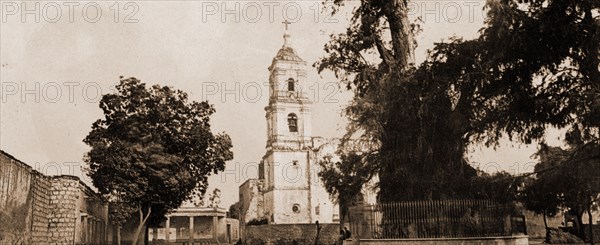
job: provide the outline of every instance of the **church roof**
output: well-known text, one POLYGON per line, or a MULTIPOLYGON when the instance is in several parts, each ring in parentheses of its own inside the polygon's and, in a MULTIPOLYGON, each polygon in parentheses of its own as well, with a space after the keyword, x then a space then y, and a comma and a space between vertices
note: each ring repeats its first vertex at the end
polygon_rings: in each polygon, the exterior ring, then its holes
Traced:
POLYGON ((303 61, 297 54, 294 49, 287 45, 285 45, 276 53, 278 54, 274 57, 274 61, 290 61, 303 62, 303 61))

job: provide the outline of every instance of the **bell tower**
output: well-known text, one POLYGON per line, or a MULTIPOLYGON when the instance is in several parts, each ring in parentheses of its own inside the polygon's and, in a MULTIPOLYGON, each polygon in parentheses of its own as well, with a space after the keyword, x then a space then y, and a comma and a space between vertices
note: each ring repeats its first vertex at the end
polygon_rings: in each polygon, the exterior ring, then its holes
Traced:
POLYGON ((310 172, 309 159, 312 136, 311 131, 311 110, 312 102, 307 98, 306 62, 299 57, 291 45, 291 37, 288 31, 289 22, 285 21, 285 31, 283 37, 283 44, 273 59, 269 69, 269 101, 266 107, 267 135, 266 152, 261 163, 264 181, 264 196, 265 210, 270 223, 311 223, 310 184, 310 172))
POLYGON ((271 66, 268 69, 270 73, 269 80, 269 103, 266 108, 267 130, 267 151, 274 149, 288 148, 293 149, 302 149, 310 142, 311 136, 311 108, 312 103, 308 98, 306 92, 306 62, 299 57, 291 46, 290 41, 290 35, 288 31, 288 26, 289 22, 285 21, 284 44, 273 59, 271 66))

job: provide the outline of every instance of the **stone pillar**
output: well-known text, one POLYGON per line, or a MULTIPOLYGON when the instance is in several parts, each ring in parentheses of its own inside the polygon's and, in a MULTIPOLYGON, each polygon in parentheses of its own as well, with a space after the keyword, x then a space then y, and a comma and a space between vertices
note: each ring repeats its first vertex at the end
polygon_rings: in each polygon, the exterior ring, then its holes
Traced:
POLYGON ((218 241, 218 218, 215 213, 215 215, 213 217, 213 238, 216 240, 214 241, 218 241))
POLYGON ((94 226, 94 241, 92 242, 99 244, 100 242, 102 232, 101 231, 101 225, 100 221, 96 216, 94 226))
POLYGON ((151 241, 154 241, 158 239, 158 228, 152 228, 152 232, 153 236, 152 234, 153 240, 151 241))
POLYGON ((190 244, 193 244, 194 242, 194 216, 190 216, 189 219, 189 240, 190 244))
POLYGON ((82 228, 82 242, 87 243, 89 242, 88 238, 89 234, 88 225, 88 218, 87 213, 84 217, 83 215, 82 228))
POLYGON ((76 221, 79 217, 79 210, 77 210, 77 203, 80 197, 79 180, 77 177, 69 176, 57 176, 51 178, 51 198, 49 208, 49 218, 48 231, 49 237, 45 244, 75 244, 75 229, 76 221))
POLYGON ((354 243, 354 245, 360 245, 361 233, 363 227, 362 226, 362 225, 364 217, 363 211, 364 213, 364 204, 361 199, 355 204, 356 210, 356 215, 353 220, 354 223, 355 221, 355 230, 350 232, 353 232, 352 236, 353 236, 352 240, 354 243))
POLYGON ((95 218, 87 216, 89 217, 88 220, 88 243, 93 243, 94 241, 94 219, 95 218))
POLYGON ((95 241, 95 218, 93 217, 92 216, 89 220, 90 225, 89 226, 90 233, 90 238, 89 243, 94 243, 95 241))
POLYGON ((170 218, 168 215, 167 218, 165 228, 165 240, 168 242, 170 238, 170 218))
POLYGON ((106 244, 108 240, 109 230, 109 208, 108 203, 104 203, 103 206, 103 221, 104 219, 103 226, 103 236, 102 240, 103 244, 106 244))

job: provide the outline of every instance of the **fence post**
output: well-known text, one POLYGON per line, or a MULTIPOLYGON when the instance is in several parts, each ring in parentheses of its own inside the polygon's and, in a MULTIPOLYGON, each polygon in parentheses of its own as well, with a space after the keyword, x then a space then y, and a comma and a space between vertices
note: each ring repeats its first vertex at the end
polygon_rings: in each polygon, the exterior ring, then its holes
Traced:
POLYGON ((527 228, 527 224, 525 215, 520 216, 522 217, 522 222, 524 235, 528 235, 527 228))
POLYGON ((362 200, 359 200, 356 204, 356 210, 355 215, 356 213, 356 218, 354 219, 356 230, 350 232, 354 232, 353 236, 355 237, 353 239, 354 245, 360 245, 360 242, 361 232, 363 228, 364 212, 364 206, 362 200))

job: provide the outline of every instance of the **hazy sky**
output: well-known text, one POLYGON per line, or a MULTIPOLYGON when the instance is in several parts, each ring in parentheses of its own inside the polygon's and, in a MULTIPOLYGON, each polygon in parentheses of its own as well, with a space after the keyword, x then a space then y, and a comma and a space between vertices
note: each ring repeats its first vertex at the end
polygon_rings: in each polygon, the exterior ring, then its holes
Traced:
MULTIPOLYGON (((330 34, 343 31, 348 24, 351 10, 359 1, 350 1, 336 16, 328 16, 329 10, 321 13, 321 1, 159 1, 117 2, 113 1, 81 2, 45 1, 40 3, 3 1, 0 30, 1 98, 0 109, 0 148, 46 174, 70 174, 81 176, 88 181, 79 168, 86 166, 81 158, 89 148, 82 142, 94 121, 103 115, 97 104, 102 94, 110 92, 121 76, 138 78, 149 84, 169 85, 187 92, 193 100, 207 100, 217 108, 211 122, 214 132, 226 131, 233 140, 235 159, 228 163, 225 173, 211 177, 209 191, 216 187, 222 189, 222 206, 227 207, 238 199, 238 184, 257 175, 257 164, 265 150, 266 134, 265 107, 268 101, 268 67, 282 43, 284 17, 295 23, 290 25, 292 45, 301 57, 308 62, 309 95, 314 101, 312 124, 314 136, 335 137, 342 135, 345 124, 341 111, 351 95, 338 85, 331 73, 318 74, 311 65, 324 55, 323 46, 329 39, 330 34)), ((468 39, 474 37, 483 25, 483 1, 430 1, 413 1, 410 14, 412 19, 421 15, 423 31, 418 37, 417 62, 422 61, 432 44, 454 35, 468 39)), ((536 146, 503 143, 498 150, 475 147, 471 154, 471 162, 489 172, 500 169, 515 173, 531 171, 533 166, 530 157, 536 146)))

